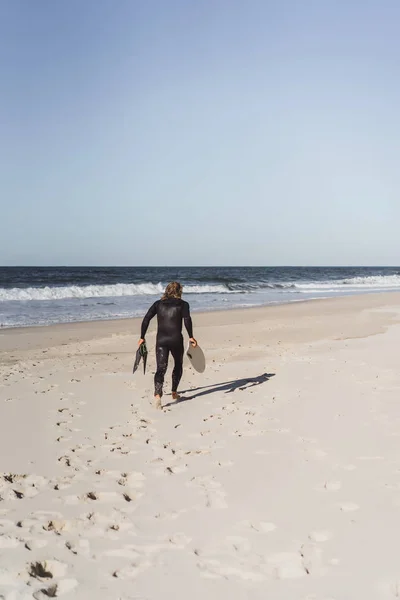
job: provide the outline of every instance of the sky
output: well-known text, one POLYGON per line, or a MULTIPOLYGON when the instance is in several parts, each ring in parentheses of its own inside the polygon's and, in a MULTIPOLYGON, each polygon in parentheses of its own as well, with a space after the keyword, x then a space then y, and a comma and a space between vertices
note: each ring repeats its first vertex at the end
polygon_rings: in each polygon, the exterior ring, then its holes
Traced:
POLYGON ((400 265, 400 35, 400 2, 393 0, 195 0, 0 0, 0 265, 400 265))

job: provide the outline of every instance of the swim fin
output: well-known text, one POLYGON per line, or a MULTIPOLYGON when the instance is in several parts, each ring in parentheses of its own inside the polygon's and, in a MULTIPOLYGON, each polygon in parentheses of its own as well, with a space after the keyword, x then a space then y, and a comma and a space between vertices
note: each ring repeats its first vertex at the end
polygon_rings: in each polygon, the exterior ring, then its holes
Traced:
POLYGON ((136 354, 135 361, 133 368, 133 373, 135 373, 138 368, 141 359, 143 359, 143 362, 144 374, 146 373, 146 369, 147 357, 148 352, 147 349, 145 342, 141 344, 137 350, 136 354))

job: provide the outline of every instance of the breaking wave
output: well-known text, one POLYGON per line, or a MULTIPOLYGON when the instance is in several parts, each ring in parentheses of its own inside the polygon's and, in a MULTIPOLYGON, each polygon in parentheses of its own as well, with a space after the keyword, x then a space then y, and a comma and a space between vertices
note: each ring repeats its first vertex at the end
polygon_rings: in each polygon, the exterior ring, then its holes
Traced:
MULTIPOLYGON (((75 298, 79 299, 96 298, 103 298, 132 296, 161 295, 166 287, 162 283, 122 284, 110 285, 63 286, 56 287, 48 286, 35 288, 31 287, 25 288, 14 288, 8 289, 0 288, 0 301, 58 300, 75 298)), ((223 285, 189 285, 184 288, 185 293, 190 294, 215 294, 234 293, 236 292, 223 285)))
POLYGON ((377 275, 373 276, 368 276, 364 277, 360 276, 346 279, 298 283, 294 286, 300 290, 309 292, 312 291, 350 291, 351 289, 360 290, 364 289, 379 290, 393 290, 400 289, 400 275, 392 275, 382 276, 377 275))
MULTIPOLYGON (((392 275, 378 275, 345 279, 318 281, 299 281, 281 282, 273 281, 218 283, 191 285, 184 285, 184 294, 189 295, 210 294, 214 295, 227 294, 241 294, 259 292, 272 289, 282 293, 287 292, 298 293, 349 292, 353 290, 393 290, 400 289, 400 274, 392 275)), ((137 284, 120 283, 109 285, 80 285, 13 288, 0 288, 0 302, 13 301, 45 301, 71 299, 78 299, 153 296, 161 296, 166 286, 162 283, 153 283, 148 282, 137 284)))

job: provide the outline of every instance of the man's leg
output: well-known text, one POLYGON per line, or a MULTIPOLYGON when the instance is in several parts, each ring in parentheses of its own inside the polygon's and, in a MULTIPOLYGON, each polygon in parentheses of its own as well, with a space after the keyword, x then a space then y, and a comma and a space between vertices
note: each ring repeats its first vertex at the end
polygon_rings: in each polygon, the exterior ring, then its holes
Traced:
POLYGON ((156 356, 157 368, 154 379, 155 391, 154 393, 156 401, 156 407, 161 409, 161 400, 163 393, 163 386, 165 374, 167 370, 168 365, 168 361, 169 349, 164 346, 156 346, 156 356))
POLYGON ((174 400, 178 398, 177 390, 182 376, 183 370, 183 358, 184 352, 183 343, 170 349, 175 362, 173 371, 172 376, 172 394, 174 400))

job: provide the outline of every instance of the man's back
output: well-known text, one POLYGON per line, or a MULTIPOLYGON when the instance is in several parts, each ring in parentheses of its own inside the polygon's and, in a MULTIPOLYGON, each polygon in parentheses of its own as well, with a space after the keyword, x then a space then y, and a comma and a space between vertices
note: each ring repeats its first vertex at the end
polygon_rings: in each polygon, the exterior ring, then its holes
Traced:
POLYGON ((157 342, 159 345, 168 344, 173 344, 181 343, 182 339, 182 319, 189 316, 189 305, 181 299, 173 298, 157 301, 157 313, 158 325, 157 342))

